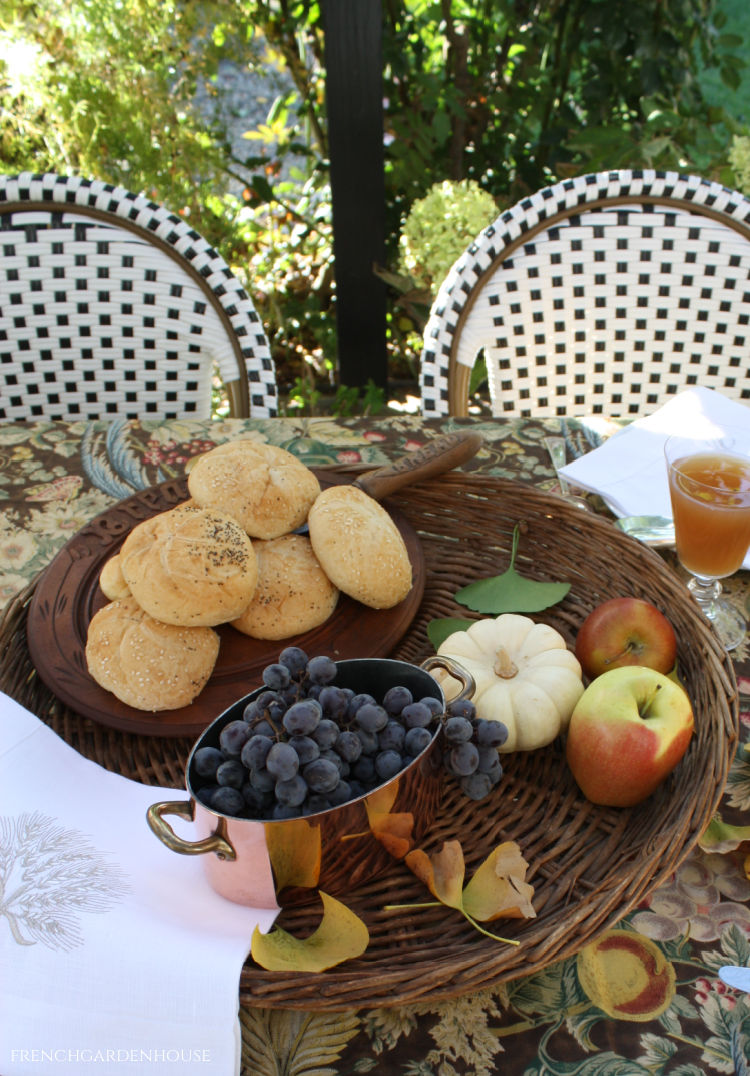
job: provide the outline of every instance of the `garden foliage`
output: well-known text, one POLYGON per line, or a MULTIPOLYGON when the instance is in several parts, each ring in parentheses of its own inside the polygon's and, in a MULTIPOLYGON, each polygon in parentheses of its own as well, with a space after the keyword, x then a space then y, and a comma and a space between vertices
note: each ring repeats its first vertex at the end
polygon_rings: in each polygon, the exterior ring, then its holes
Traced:
MULTIPOLYGON (((303 400, 335 385, 335 307, 325 97, 324 0, 0 0, 0 166, 7 172, 26 170, 85 174, 149 194, 191 220, 245 280, 272 339, 280 377, 303 400), (247 131, 239 152, 228 136, 219 75, 229 64, 252 69, 269 89, 265 120, 247 131)), ((384 125, 388 232, 386 273, 399 274, 399 239, 411 206, 444 180, 473 180, 502 208, 551 180, 600 168, 639 166, 681 168, 734 184, 730 153, 734 135, 747 135, 734 118, 706 101, 698 74, 715 69, 727 87, 737 87, 744 73, 740 39, 724 32, 717 0, 545 0, 382 0, 384 125)), ((392 377, 414 377, 420 310, 404 301, 404 286, 392 288, 389 329, 392 377)))

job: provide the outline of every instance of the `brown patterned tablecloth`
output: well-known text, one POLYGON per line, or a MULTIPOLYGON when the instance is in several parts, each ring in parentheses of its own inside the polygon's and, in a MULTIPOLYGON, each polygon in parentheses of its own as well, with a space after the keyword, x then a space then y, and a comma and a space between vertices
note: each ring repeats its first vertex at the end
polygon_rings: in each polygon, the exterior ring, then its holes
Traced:
MULTIPOLYGON (((702 1074, 750 1072, 750 996, 724 985, 717 972, 724 965, 750 966, 750 841, 718 852, 697 847, 674 875, 594 945, 538 974, 445 1002, 338 1013, 241 1009, 243 1075, 350 1076, 374 1072, 405 1076, 508 1073, 523 1076, 638 1076, 698 1076, 702 1074)), ((378 466, 416 448, 438 434, 470 425, 484 434, 484 447, 466 467, 554 490, 557 484, 542 440, 547 433, 564 435, 570 457, 590 450, 614 427, 581 420, 445 420, 436 424, 407 415, 377 419, 297 419, 208 421, 0 424, 0 608, 22 590, 86 522, 132 492, 184 472, 190 458, 220 442, 246 435, 288 448, 310 466, 378 466)), ((733 766, 720 810, 725 821, 750 827, 750 758, 741 747, 733 766)), ((746 642, 732 655, 741 699, 743 746, 750 738, 750 651, 746 642)), ((732 600, 747 612, 750 574, 741 571, 727 585, 732 600)), ((672 554, 664 554, 679 572, 672 554)))

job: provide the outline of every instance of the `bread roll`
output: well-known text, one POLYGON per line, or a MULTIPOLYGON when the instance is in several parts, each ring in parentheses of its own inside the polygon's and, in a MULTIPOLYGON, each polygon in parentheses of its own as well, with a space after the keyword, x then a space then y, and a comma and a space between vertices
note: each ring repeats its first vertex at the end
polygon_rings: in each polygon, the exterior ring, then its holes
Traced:
POLYGON ((288 533, 305 522, 309 508, 320 491, 320 485, 315 475, 292 454, 281 448, 250 440, 239 440, 223 444, 198 457, 188 477, 188 487, 194 502, 206 508, 216 508, 234 517, 250 536, 266 540, 288 533))
POLYGON ((325 573, 338 589, 366 605, 377 609, 390 608, 405 598, 412 586, 412 570, 407 549, 400 532, 387 512, 380 504, 356 486, 342 485, 327 488, 317 498, 307 517, 312 547, 325 573))
POLYGON ((219 636, 209 627, 179 627, 162 623, 149 616, 131 596, 111 603, 99 610, 90 622, 85 652, 89 673, 98 684, 128 705, 140 710, 155 711, 177 709, 189 705, 203 688, 212 673, 219 652, 219 636))
POLYGON ((333 614, 340 593, 327 577, 314 553, 309 537, 290 534, 272 540, 255 542, 255 549, 258 560, 258 583, 252 601, 241 617, 233 621, 233 626, 245 634, 260 639, 279 640, 303 633, 325 622, 333 614))
POLYGON ((130 588, 122 573, 120 555, 115 553, 104 565, 99 577, 99 586, 106 597, 111 601, 130 595, 130 588))
POLYGON ((257 581, 257 561, 251 540, 237 522, 223 512, 193 507, 180 506, 139 523, 127 537, 120 554, 123 575, 139 605, 154 618, 165 623, 181 626, 213 626, 233 619, 242 613, 251 600, 257 581))

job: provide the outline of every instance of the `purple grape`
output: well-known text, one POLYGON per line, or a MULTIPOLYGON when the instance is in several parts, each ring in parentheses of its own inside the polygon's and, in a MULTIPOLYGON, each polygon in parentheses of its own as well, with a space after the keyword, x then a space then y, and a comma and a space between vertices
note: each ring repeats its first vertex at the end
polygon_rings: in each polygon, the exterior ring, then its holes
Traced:
POLYGON ((224 760, 224 754, 217 748, 205 746, 197 749, 193 757, 193 763, 196 773, 201 777, 214 780, 219 766, 224 760))
POLYGON ((307 654, 300 648, 295 646, 284 648, 279 656, 279 663, 286 666, 294 680, 302 680, 307 669, 308 659, 307 654))
POLYGON ((307 664, 307 674, 310 680, 314 684, 318 684, 325 685, 330 683, 335 679, 337 670, 335 664, 329 657, 321 655, 311 658, 307 664))
POLYGON ((290 671, 286 665, 279 663, 274 663, 265 667, 262 672, 262 679, 264 684, 270 689, 277 692, 281 692, 291 684, 291 675, 290 671))
POLYGON ((322 750, 332 747, 337 741, 340 731, 338 725, 328 718, 322 718, 317 727, 312 734, 312 737, 322 750))
POLYGON ((474 734, 474 727, 471 721, 463 717, 449 717, 445 722, 443 727, 444 735, 447 741, 452 744, 457 744, 471 740, 474 734))
POLYGON ((455 700, 449 703, 446 708, 446 713, 449 717, 454 716, 464 717, 472 721, 476 715, 476 708, 473 702, 469 699, 462 699, 460 700, 455 700))
POLYGON ((306 782, 300 774, 297 774, 289 780, 278 780, 275 786, 274 791, 277 802, 282 805, 287 806, 299 807, 304 801, 308 793, 308 787, 306 782))
POLYGON ((306 765, 302 771, 304 778, 312 792, 325 794, 331 792, 340 781, 340 773, 338 768, 330 759, 320 758, 306 765))
POLYGON ((325 685, 318 696, 318 700, 322 708, 324 716, 337 722, 342 721, 345 717, 349 700, 349 696, 345 689, 331 685, 325 685))
POLYGON ((239 758, 243 747, 253 733, 247 723, 240 719, 229 722, 221 731, 219 737, 220 747, 226 758, 239 758))
POLYGON ((390 720, 383 730, 378 735, 378 741, 379 749, 383 751, 391 749, 400 752, 403 748, 405 737, 405 729, 400 723, 394 720, 390 720))
POLYGON ((259 770, 265 767, 268 755, 275 741, 267 736, 256 733, 249 738, 244 745, 241 752, 240 759, 244 767, 250 770, 259 770))
POLYGON ((359 693, 353 695, 349 700, 347 707, 346 717, 352 719, 361 705, 368 703, 375 705, 377 701, 373 696, 367 693, 359 693))
POLYGON ((253 770, 249 771, 248 777, 248 781, 252 788, 261 793, 265 794, 270 793, 274 789, 277 778, 265 769, 253 770))
POLYGON ((361 744, 362 750, 362 754, 370 756, 375 755, 379 748, 378 734, 375 732, 369 732, 361 728, 356 728, 355 733, 361 744))
POLYGON ((359 735, 355 732, 350 730, 346 730, 341 732, 335 744, 335 751, 346 761, 350 764, 356 762, 363 750, 363 745, 359 735))
POLYGON ((339 806, 350 801, 353 798, 350 784, 346 780, 342 779, 338 784, 328 795, 328 799, 331 807, 339 806))
POLYGON ((399 752, 392 750, 386 750, 377 755, 374 762, 375 770, 376 774, 384 780, 390 779, 402 769, 404 765, 402 757, 399 752))
POLYGON ((401 717, 407 729, 417 727, 427 727, 433 722, 433 714, 430 709, 423 701, 408 704, 401 712, 401 717))
POLYGON ((443 703, 437 698, 430 696, 426 696, 419 700, 424 705, 428 707, 433 715, 436 716, 442 714, 443 710, 443 703))
POLYGON ((287 742, 279 742, 274 744, 268 753, 266 760, 266 771, 278 780, 291 780, 299 770, 299 759, 292 745, 287 742))
POLYGON ((479 760, 479 756, 477 747, 469 741, 464 741, 456 746, 450 751, 449 756, 452 769, 454 774, 462 777, 472 775, 477 769, 479 760))
POLYGON ((387 712, 381 705, 366 703, 358 709, 355 715, 355 720, 358 725, 367 732, 378 732, 386 726, 389 720, 387 712))
POLYGON ((475 772, 471 774, 460 778, 459 784, 464 794, 473 800, 483 800, 491 791, 494 786, 491 778, 487 773, 479 772, 475 772))
POLYGON ((480 719, 476 723, 476 738, 479 745, 499 747, 503 745, 508 739, 508 730, 506 725, 499 721, 480 719))
POLYGON ((405 735, 404 742, 404 748, 410 756, 415 757, 421 753, 430 743, 432 739, 432 735, 429 730, 423 727, 415 727, 408 730, 405 735))
POLYGON ((288 733, 309 736, 313 735, 321 720, 322 710, 320 702, 316 700, 305 699, 291 705, 284 715, 282 724, 288 733))
POLYGON ((238 816, 244 812, 245 808, 245 800, 241 792, 237 789, 225 786, 216 788, 211 797, 211 809, 226 815, 238 816))
POLYGON ((299 735, 293 735, 288 741, 297 753, 299 759, 300 765, 304 765, 312 761, 320 756, 320 748, 316 741, 309 736, 299 735))
POLYGON ((366 788, 371 786, 376 777, 376 774, 373 757, 363 754, 356 762, 352 769, 352 774, 356 780, 360 781, 366 788))
POLYGON ((389 714, 395 715, 401 713, 404 707, 413 702, 413 696, 410 690, 404 686, 395 686, 388 689, 385 694, 383 700, 383 706, 389 714))
POLYGON ((246 769, 238 759, 231 759, 222 763, 218 768, 216 772, 216 781, 221 786, 227 786, 237 789, 241 789, 246 777, 246 769))

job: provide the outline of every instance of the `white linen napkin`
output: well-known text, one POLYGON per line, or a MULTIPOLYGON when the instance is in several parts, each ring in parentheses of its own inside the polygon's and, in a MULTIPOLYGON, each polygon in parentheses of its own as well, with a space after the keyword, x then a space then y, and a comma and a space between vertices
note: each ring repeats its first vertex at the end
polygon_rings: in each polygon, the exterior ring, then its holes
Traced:
MULTIPOLYGON (((145 810, 157 801, 186 798, 188 793, 139 784, 107 771, 81 756, 27 710, 0 692, 0 1071, 5 1076, 65 1076, 83 1071, 101 1076, 135 1072, 156 1076, 227 1076, 240 1070, 239 977, 255 925, 269 931, 278 911, 244 908, 217 895, 205 880, 200 856, 184 856, 169 851, 148 828, 145 810)), ((191 836, 192 825, 184 822, 183 836, 191 836)))
MULTIPOLYGON (((572 483, 601 496, 616 515, 659 515, 672 518, 666 466, 663 451, 666 439, 673 433, 710 439, 729 426, 750 428, 750 407, 727 398, 717 391, 696 387, 675 395, 668 403, 617 432, 597 448, 563 467, 560 472, 572 483)), ((750 554, 742 567, 750 568, 750 554)))

